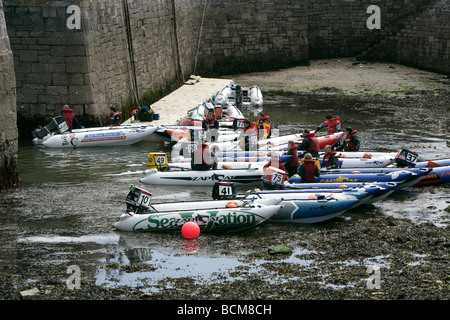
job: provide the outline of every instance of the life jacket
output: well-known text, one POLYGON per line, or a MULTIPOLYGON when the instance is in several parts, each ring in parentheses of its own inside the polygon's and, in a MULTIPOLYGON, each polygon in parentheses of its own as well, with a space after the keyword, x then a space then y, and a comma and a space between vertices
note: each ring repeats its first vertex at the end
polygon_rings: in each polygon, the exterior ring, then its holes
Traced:
POLYGON ((327 168, 331 166, 332 165, 332 161, 331 163, 330 159, 332 156, 337 154, 337 152, 336 151, 332 151, 329 153, 324 155, 323 158, 322 162, 322 166, 327 168))
POLYGON ((264 165, 263 169, 264 169, 263 171, 269 167, 275 167, 281 170, 286 171, 285 167, 280 159, 278 159, 278 163, 277 163, 271 159, 270 159, 268 163, 264 165), (274 162, 276 163, 273 163, 274 162))
POLYGON ((320 151, 320 147, 318 139, 315 137, 315 133, 313 132, 310 133, 305 135, 305 138, 309 138, 311 141, 309 145, 306 150, 307 152, 312 153, 313 156, 320 151))
POLYGON ((292 151, 292 157, 286 164, 286 166, 291 167, 299 167, 299 161, 297 149, 297 145, 294 144, 294 146, 288 149, 290 150, 288 152, 289 156, 292 151))
POLYGON ((260 130, 264 130, 264 138, 270 138, 271 136, 272 128, 272 124, 269 119, 269 116, 265 116, 261 118, 261 119, 254 123, 254 124, 258 129, 258 137, 259 139, 260 130))
POLYGON ((64 108, 66 109, 62 109, 61 115, 65 118, 68 129, 71 130, 72 128, 74 116, 73 111, 73 109, 64 108))
POLYGON ((310 183, 314 181, 315 181, 316 164, 315 160, 311 159, 304 159, 303 163, 304 167, 304 175, 301 177, 301 181, 310 183))
POLYGON ((330 120, 328 120, 324 121, 328 128, 328 134, 334 134, 337 130, 336 126, 341 123, 338 116, 332 116, 334 117, 330 120))
POLYGON ((347 135, 344 141, 344 150, 347 151, 357 151, 355 143, 352 141, 351 140, 352 136, 357 133, 357 130, 353 130, 350 134, 347 135))
POLYGON ((121 114, 122 116, 122 112, 121 111, 117 111, 113 113, 110 117, 109 121, 109 125, 120 125, 122 121, 121 114), (118 117, 119 121, 120 122, 116 123, 116 117, 118 117))
POLYGON ((214 125, 216 120, 216 116, 214 115, 212 119, 208 120, 208 118, 205 118, 204 122, 206 126, 206 130, 213 128, 214 128, 214 125))

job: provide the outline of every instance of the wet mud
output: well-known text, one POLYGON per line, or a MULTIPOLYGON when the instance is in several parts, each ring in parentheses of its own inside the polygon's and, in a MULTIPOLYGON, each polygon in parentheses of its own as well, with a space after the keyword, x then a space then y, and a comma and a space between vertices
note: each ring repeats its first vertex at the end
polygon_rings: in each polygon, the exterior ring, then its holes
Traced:
MULTIPOLYGON (((138 234, 113 231, 111 227, 123 209, 127 186, 137 182, 136 176, 125 175, 113 180, 105 178, 106 169, 99 169, 92 175, 88 160, 83 168, 77 167, 77 153, 74 159, 63 158, 59 163, 64 169, 64 175, 44 183, 32 174, 24 173, 20 190, 1 194, 1 238, 0 298, 8 300, 104 300, 175 300, 337 300, 341 299, 374 300, 430 299, 447 300, 450 296, 449 256, 450 252, 450 189, 447 185, 415 187, 397 191, 383 202, 356 208, 335 219, 315 225, 299 225, 268 222, 245 232, 230 234, 202 234, 196 240, 184 240, 180 234, 138 234), (278 245, 289 247, 293 253, 275 254, 268 249, 278 245), (71 266, 79 267, 79 283, 74 277, 71 266), (26 201, 38 198, 43 201, 33 206, 26 201), (37 293, 27 296, 24 291, 37 288, 37 293)), ((450 98, 449 91, 431 90, 398 96, 382 96, 342 95, 324 87, 313 93, 265 91, 265 111, 283 134, 314 126, 321 122, 326 114, 338 111, 346 126, 358 127, 365 150, 393 151, 403 146, 416 150, 425 158, 449 158, 447 122, 450 98)), ((142 152, 138 149, 129 149, 130 156, 117 152, 107 152, 102 158, 105 167, 110 164, 117 171, 139 169, 148 151, 142 152), (141 162, 133 159, 133 151, 144 156, 141 162)), ((180 190, 162 188, 148 188, 162 201, 210 198, 210 189, 180 190)), ((165 145, 157 145, 158 150, 168 151, 165 145)), ((50 154, 49 158, 55 159, 59 154, 50 154)), ((37 156, 29 161, 41 161, 37 156)))

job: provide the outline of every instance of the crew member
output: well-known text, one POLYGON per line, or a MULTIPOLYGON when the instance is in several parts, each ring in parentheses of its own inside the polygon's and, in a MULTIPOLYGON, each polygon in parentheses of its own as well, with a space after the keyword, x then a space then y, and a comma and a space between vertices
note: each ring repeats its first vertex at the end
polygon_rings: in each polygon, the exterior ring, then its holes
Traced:
POLYGON ((328 145, 324 147, 324 154, 322 162, 322 168, 331 169, 335 169, 339 168, 339 165, 338 160, 336 156, 336 151, 332 151, 332 147, 329 145, 328 145))
POLYGON ((269 167, 274 167, 278 169, 282 170, 286 172, 286 168, 285 167, 281 161, 278 153, 272 153, 271 156, 270 160, 265 164, 263 168, 263 172, 269 167))
POLYGON ((360 146, 360 142, 357 136, 356 137, 357 130, 353 130, 353 129, 349 127, 347 128, 346 129, 346 136, 343 144, 336 149, 338 151, 359 151, 360 146))
POLYGON ((242 149, 246 151, 252 150, 255 150, 257 145, 257 128, 247 119, 246 118, 243 122, 244 127, 239 138, 241 150, 242 149))
POLYGON ((205 119, 202 122, 202 127, 203 131, 207 134, 207 139, 214 142, 218 136, 219 123, 214 112, 215 111, 210 110, 207 115, 205 119))
POLYGON ((266 139, 271 137, 272 129, 272 124, 269 119, 269 116, 265 116, 261 111, 257 115, 258 120, 254 123, 258 130, 258 139, 266 139), (263 133, 262 137, 261 133, 263 133))
POLYGON ((71 133, 73 128, 74 123, 76 123, 80 129, 85 127, 80 124, 80 123, 73 113, 73 109, 71 109, 68 105, 64 105, 62 110, 61 112, 61 116, 64 117, 68 128, 71 133))
POLYGON ((292 158, 287 162, 286 162, 285 166, 288 177, 292 177, 293 175, 297 174, 299 166, 299 161, 297 149, 297 145, 291 140, 292 141, 288 141, 288 151, 285 155, 292 155, 292 158))
POLYGON ((326 118, 327 119, 316 128, 315 133, 316 133, 320 130, 325 127, 328 127, 328 134, 333 134, 340 131, 341 129, 341 123, 338 116, 327 115, 326 118))
POLYGON ((309 183, 314 182, 316 177, 320 177, 320 170, 315 161, 310 153, 306 153, 303 160, 303 164, 302 162, 299 167, 298 173, 301 178, 301 182, 304 182, 309 183))
POLYGON ((210 150, 208 145, 204 140, 198 144, 196 150, 192 153, 191 164, 191 169, 193 170, 204 171, 212 169, 217 169, 217 158, 215 154, 210 150))
POLYGON ((112 107, 110 107, 110 115, 108 125, 111 126, 120 126, 121 124, 121 116, 122 112, 116 110, 116 108, 112 107))
POLYGON ((303 132, 303 139, 301 143, 297 148, 297 150, 304 150, 309 153, 314 157, 318 158, 320 149, 319 142, 317 138, 315 137, 315 133, 313 132, 311 133, 308 129, 304 129, 303 132))

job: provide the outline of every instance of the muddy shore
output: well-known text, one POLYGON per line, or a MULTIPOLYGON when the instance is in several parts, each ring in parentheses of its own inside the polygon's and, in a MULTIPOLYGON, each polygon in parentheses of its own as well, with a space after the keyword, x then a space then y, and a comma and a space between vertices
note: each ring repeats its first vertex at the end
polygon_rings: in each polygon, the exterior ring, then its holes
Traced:
MULTIPOLYGON (((62 279, 67 279, 67 269, 43 263, 36 267, 35 274, 23 276, 37 279, 28 288, 38 288, 40 293, 26 297, 21 294, 23 277, 11 278, 11 274, 20 274, 20 263, 3 264, 0 270, 0 298, 7 300, 116 300, 338 300, 342 299, 365 300, 448 300, 450 296, 450 225, 440 226, 427 222, 421 223, 379 214, 374 206, 367 212, 352 211, 349 217, 313 226, 302 227, 289 225, 264 224, 255 229, 233 235, 203 235, 198 239, 200 247, 208 247, 210 243, 215 243, 214 254, 237 256, 242 265, 235 268, 235 273, 217 274, 201 284, 189 277, 167 278, 158 283, 159 288, 156 292, 148 291, 145 287, 107 286, 97 284, 95 280, 88 277, 81 280, 80 290, 70 290, 62 279), (273 245, 284 245, 294 250, 291 255, 272 255, 267 251, 273 245), (368 270, 372 265, 381 264, 380 282, 368 282, 374 270, 368 270), (257 268, 258 272, 252 272, 251 268, 257 268)), ((450 81, 446 76, 397 65, 382 63, 367 63, 349 59, 312 61, 311 65, 272 72, 227 76, 242 85, 259 85, 263 91, 296 93, 303 96, 332 95, 337 99, 347 97, 400 102, 406 106, 412 106, 416 112, 405 111, 398 115, 407 121, 422 121, 423 128, 430 127, 442 134, 446 133, 450 103, 450 81)), ((144 272, 153 270, 155 265, 137 261, 125 266, 115 262, 106 264, 106 269, 124 272, 144 272)), ((85 253, 74 244, 65 245, 60 251, 70 253, 66 260, 77 262, 85 253)), ((32 246, 36 256, 45 255, 48 250, 47 245, 21 244, 21 246, 32 246)), ((166 237, 168 243, 180 235, 165 234, 157 237, 166 237)), ((450 195, 450 188, 443 186, 441 191, 450 195)), ((97 269, 97 261, 93 259, 90 269, 97 269)), ((428 214, 436 214, 436 208, 430 206, 428 214)), ((15 245, 7 242, 4 246, 14 250, 15 245)), ((425 187, 427 191, 433 194, 433 187, 425 187)), ((439 214, 450 216, 450 212, 446 211, 439 214)), ((1 219, 15 219, 6 215, 1 219)), ((449 199, 444 206, 450 206, 449 199)))

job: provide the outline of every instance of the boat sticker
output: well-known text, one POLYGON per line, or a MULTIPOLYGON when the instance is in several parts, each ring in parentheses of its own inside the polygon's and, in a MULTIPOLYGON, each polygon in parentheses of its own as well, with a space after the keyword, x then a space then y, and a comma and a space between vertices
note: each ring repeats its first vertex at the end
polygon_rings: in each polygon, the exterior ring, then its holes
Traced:
POLYGON ((216 210, 212 210, 201 213, 193 212, 185 212, 169 214, 152 214, 136 223, 133 227, 133 231, 162 230, 160 231, 167 230, 179 229, 187 222, 192 221, 198 224, 201 228, 210 230, 214 227, 227 227, 249 225, 255 224, 265 219, 266 218, 255 213, 241 210, 224 210, 220 211, 216 210))
POLYGON ((122 131, 113 131, 111 132, 86 134, 81 141, 82 142, 95 142, 100 141, 117 140, 121 140, 126 139, 126 134, 122 131))

